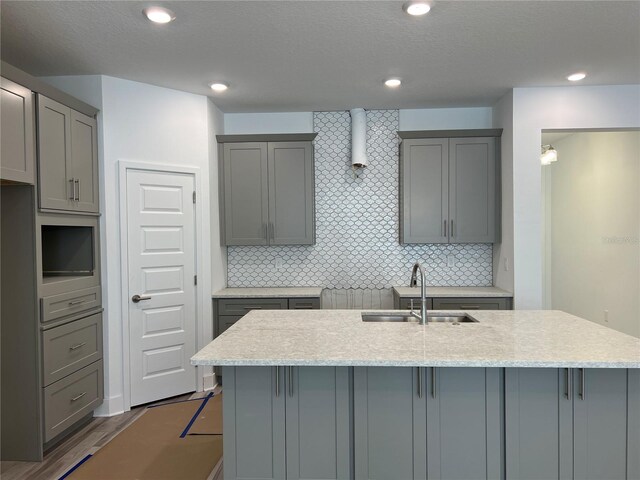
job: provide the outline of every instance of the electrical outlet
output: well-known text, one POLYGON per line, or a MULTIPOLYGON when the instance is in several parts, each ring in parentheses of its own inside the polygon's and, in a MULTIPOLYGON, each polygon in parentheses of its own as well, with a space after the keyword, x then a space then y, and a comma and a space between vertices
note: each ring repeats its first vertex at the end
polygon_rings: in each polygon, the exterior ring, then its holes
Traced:
POLYGON ((609 312, 608 310, 604 310, 604 322, 607 323, 609 322, 609 312))

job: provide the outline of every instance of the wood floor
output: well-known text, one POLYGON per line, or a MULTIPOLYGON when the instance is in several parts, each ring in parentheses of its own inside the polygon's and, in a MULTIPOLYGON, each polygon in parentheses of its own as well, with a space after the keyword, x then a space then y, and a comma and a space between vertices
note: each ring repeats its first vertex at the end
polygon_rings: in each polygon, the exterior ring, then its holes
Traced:
MULTIPOLYGON (((0 476, 2 480, 56 480, 81 460, 89 454, 93 454, 141 415, 149 405, 135 408, 123 414, 111 417, 97 417, 93 419, 85 426, 45 454, 43 462, 0 462, 0 476)), ((222 479, 222 460, 214 469, 208 480, 217 480, 222 479)), ((170 399, 172 401, 206 396, 210 392, 200 392, 170 399)), ((218 387, 213 391, 217 394, 222 390, 218 387)), ((165 402, 157 402, 154 404, 160 404, 165 402)))

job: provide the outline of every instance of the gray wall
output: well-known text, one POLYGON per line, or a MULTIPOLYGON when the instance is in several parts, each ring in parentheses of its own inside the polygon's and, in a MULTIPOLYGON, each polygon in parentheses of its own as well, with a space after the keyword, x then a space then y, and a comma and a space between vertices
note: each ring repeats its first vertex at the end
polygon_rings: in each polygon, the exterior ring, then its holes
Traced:
POLYGON ((451 245, 398 245, 398 146, 399 112, 395 110, 367 111, 367 151, 370 164, 357 179, 353 176, 350 160, 350 116, 348 112, 314 112, 314 131, 319 132, 315 142, 316 202, 316 246, 266 247, 228 247, 228 287, 294 286, 315 285, 331 288, 383 289, 408 283, 411 265, 418 260, 427 265, 429 284, 436 286, 492 286, 492 246, 485 244, 451 245))

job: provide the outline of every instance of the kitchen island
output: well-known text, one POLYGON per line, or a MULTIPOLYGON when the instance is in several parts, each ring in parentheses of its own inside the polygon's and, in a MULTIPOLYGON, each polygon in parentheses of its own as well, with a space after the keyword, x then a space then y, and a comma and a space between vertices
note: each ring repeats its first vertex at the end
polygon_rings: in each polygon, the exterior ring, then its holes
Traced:
POLYGON ((462 324, 363 323, 360 310, 252 311, 191 359, 194 365, 224 365, 224 420, 225 478, 321 479, 504 478, 512 479, 581 478, 636 479, 640 477, 640 340, 559 311, 476 311, 468 313, 479 322, 462 324))

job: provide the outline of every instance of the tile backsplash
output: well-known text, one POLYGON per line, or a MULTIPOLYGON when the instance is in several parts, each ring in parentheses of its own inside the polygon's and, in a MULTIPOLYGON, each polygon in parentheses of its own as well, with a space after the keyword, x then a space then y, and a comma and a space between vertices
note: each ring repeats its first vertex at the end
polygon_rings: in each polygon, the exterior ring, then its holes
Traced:
POLYGON ((315 141, 316 223, 316 244, 311 246, 241 246, 228 247, 228 287, 315 286, 334 288, 382 289, 409 283, 411 265, 418 260, 426 266, 428 282, 433 286, 492 286, 492 244, 437 245, 399 245, 398 240, 398 146, 399 112, 395 110, 369 110, 367 114, 367 150, 369 165, 357 178, 352 172, 350 157, 350 134, 351 122, 349 112, 314 112, 314 129, 318 134, 315 141))

